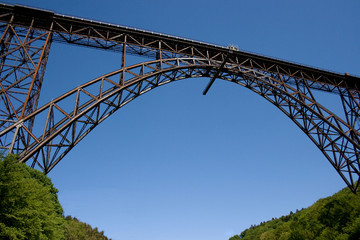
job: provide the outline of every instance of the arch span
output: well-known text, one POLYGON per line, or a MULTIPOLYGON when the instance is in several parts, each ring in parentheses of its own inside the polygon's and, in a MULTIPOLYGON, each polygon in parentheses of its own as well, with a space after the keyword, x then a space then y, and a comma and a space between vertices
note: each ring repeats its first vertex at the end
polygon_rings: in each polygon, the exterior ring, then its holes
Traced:
POLYGON ((350 125, 330 111, 316 102, 307 83, 303 78, 295 79, 267 73, 238 64, 226 63, 207 59, 191 58, 174 58, 172 59, 162 59, 146 62, 123 68, 102 76, 86 83, 53 100, 36 111, 2 131, 0 137, 12 137, 12 144, 9 148, 11 152, 18 153, 22 162, 31 161, 33 167, 38 166, 46 173, 52 170, 57 163, 93 129, 120 108, 139 96, 159 86, 182 79, 202 77, 217 78, 235 83, 250 89, 266 99, 277 107, 291 119, 317 146, 322 152, 349 187, 355 192, 358 187, 359 171, 358 152, 360 148, 359 141, 359 132, 350 125), (32 132, 27 127, 27 123, 32 120, 34 124, 32 132))

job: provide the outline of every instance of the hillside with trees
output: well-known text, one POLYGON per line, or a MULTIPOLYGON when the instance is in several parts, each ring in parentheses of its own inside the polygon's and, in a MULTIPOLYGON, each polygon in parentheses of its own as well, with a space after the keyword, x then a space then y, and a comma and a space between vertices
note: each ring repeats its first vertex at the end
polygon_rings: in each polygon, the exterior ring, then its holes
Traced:
POLYGON ((331 196, 319 200, 307 209, 303 209, 294 213, 292 212, 288 215, 252 226, 241 233, 230 238, 229 240, 315 240, 360 240, 360 198, 359 193, 356 195, 346 188, 331 196))
POLYGON ((58 200, 57 194, 58 190, 53 185, 50 179, 46 175, 39 171, 31 168, 24 164, 17 163, 16 156, 1 157, 0 162, 0 239, 13 240, 29 239, 40 240, 44 239, 91 240, 104 240, 108 239, 103 232, 99 232, 97 228, 93 228, 89 225, 69 216, 65 218, 63 215, 63 210, 58 200))

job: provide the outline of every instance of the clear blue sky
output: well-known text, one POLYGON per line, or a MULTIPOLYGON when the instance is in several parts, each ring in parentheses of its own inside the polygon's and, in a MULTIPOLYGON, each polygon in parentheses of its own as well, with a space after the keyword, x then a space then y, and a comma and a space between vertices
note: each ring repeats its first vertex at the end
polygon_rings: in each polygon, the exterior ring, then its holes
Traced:
MULTIPOLYGON (((209 79, 189 79, 164 86, 142 96, 123 108, 99 126, 65 157, 49 175, 59 191, 59 198, 66 215, 72 215, 104 231, 109 238, 127 240, 195 240, 199 239, 224 240, 254 224, 287 214, 291 211, 307 207, 320 198, 326 197, 346 186, 317 148, 288 118, 275 107, 254 93, 237 85, 217 80, 206 96, 201 95, 209 79)), ((140 28, 226 46, 233 43, 243 50, 339 72, 360 75, 360 4, 359 0, 337 1, 332 0, 264 1, 243 0, 223 1, 158 1, 64 0, 60 1, 38 0, 34 1, 19 0, 2 2, 22 4, 51 10, 60 13, 140 28)), ((120 55, 91 49, 54 44, 51 50, 40 101, 41 105, 80 84, 120 67, 120 55)), ((338 99, 321 94, 322 104, 336 112, 341 110, 338 99)))

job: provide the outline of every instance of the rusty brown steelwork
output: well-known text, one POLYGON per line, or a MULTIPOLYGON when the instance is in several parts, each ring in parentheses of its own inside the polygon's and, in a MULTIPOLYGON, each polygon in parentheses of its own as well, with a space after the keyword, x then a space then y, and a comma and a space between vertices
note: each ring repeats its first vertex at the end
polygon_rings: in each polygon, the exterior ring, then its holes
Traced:
POLYGON ((272 103, 290 118, 318 147, 353 192, 359 189, 358 181, 360 176, 359 109, 360 111, 359 78, 345 74, 340 74, 214 45, 147 31, 62 15, 47 11, 19 6, 0 4, 1 58, 0 149, 19 154, 20 162, 29 162, 32 167, 37 166, 47 173, 52 170, 61 159, 95 127, 120 108, 142 94, 167 83, 187 78, 206 77, 211 79, 205 94, 215 79, 221 79, 241 85, 257 93, 272 103), (83 84, 37 109, 37 103, 50 46, 55 42, 59 42, 103 49, 117 52, 122 55, 120 69, 83 84), (344 109, 346 119, 342 119, 317 102, 314 96, 314 90, 326 91, 339 95, 344 109), (146 56, 150 60, 130 66, 125 66, 127 54, 146 56))

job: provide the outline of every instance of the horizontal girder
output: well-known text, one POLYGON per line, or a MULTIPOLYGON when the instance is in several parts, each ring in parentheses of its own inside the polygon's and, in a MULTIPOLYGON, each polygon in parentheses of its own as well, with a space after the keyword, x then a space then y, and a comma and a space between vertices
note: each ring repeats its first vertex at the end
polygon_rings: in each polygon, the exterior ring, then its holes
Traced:
MULTIPOLYGON (((219 46, 177 37, 111 24, 57 14, 49 11, 13 5, 0 4, 0 22, 9 23, 13 17, 12 23, 23 27, 27 29, 34 18, 35 20, 32 26, 43 31, 49 31, 52 25, 53 41, 75 44, 115 51, 122 52, 124 44, 130 46, 125 50, 130 53, 149 56, 155 58, 156 54, 159 50, 171 57, 195 57, 204 58, 221 61, 224 55, 228 54, 229 49, 219 46)), ((340 88, 360 90, 359 78, 352 76, 339 74, 280 60, 246 52, 242 51, 234 50, 229 57, 228 62, 239 64, 248 67, 264 71, 288 75, 293 77, 306 79, 313 82, 310 87, 331 92, 337 92, 340 88)))

